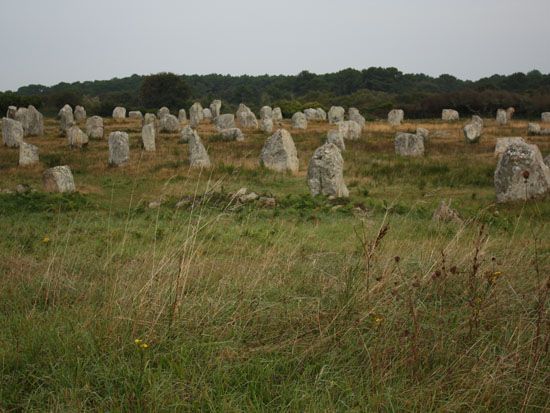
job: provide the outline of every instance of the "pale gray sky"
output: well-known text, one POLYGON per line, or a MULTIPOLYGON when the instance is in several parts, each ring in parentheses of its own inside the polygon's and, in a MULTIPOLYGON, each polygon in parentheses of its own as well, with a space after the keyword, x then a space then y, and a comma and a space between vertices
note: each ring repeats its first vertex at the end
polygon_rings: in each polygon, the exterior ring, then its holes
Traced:
POLYGON ((61 81, 72 82, 169 71, 188 74, 296 74, 302 70, 324 73, 351 67, 360 69, 372 66, 395 66, 404 72, 435 74, 449 73, 461 78, 475 79, 496 73, 504 74, 535 69, 550 73, 550 57, 548 42, 550 38, 550 0, 207 0, 92 0, 0 0, 0 91, 34 83, 51 85, 61 81))

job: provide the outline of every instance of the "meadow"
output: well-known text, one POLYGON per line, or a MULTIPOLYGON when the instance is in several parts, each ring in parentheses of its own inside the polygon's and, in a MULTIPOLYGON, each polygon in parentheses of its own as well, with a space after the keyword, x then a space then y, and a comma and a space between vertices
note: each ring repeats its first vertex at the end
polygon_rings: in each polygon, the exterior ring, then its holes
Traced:
MULTIPOLYGON (((285 121, 298 149, 300 168, 298 176, 274 173, 258 166, 258 158, 267 134, 247 131, 245 142, 220 142, 212 124, 201 124, 198 129, 214 167, 210 170, 188 170, 187 145, 178 143, 178 134, 159 134, 154 154, 140 149, 141 121, 105 119, 105 136, 116 129, 130 132, 131 160, 127 167, 109 168, 107 140, 92 140, 86 149, 72 151, 58 133, 57 121, 47 118, 45 136, 25 140, 40 147, 41 165, 25 168, 17 167, 18 151, 0 146, 0 191, 24 183, 37 191, 0 194, 0 411, 88 412, 255 411, 376 411, 537 412, 550 410, 550 204, 548 200, 496 205, 493 184, 495 138, 526 135, 527 121, 515 120, 503 128, 488 119, 480 144, 467 145, 462 137, 463 122, 407 121, 395 130, 382 121, 367 122, 361 140, 346 142, 344 177, 350 191, 350 200, 311 198, 306 183, 307 164, 315 148, 323 144, 329 124, 311 122, 307 131, 296 131, 285 121), (424 158, 402 158, 394 155, 394 131, 414 131, 419 125, 431 131, 424 158), (78 193, 62 195, 41 191, 41 172, 47 167, 66 164, 73 170, 78 193), (452 200, 464 223, 436 223, 431 216, 441 200, 452 200), (277 200, 276 207, 239 203, 230 195, 242 187, 277 200), (148 208, 151 201, 162 201, 159 208, 148 208)), ((546 155, 550 152, 549 137, 525 137, 546 155)))

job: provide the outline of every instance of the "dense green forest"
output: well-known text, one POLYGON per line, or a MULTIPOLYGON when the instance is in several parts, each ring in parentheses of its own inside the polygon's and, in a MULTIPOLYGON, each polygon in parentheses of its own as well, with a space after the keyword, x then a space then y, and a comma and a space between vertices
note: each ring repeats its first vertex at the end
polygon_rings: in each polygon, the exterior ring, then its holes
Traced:
POLYGON ((436 78, 421 74, 406 74, 395 68, 382 68, 372 67, 364 70, 346 69, 335 73, 319 74, 303 71, 295 76, 277 75, 247 76, 235 76, 215 74, 203 75, 177 75, 166 73, 146 76, 134 75, 125 78, 71 83, 62 83, 49 87, 41 85, 27 85, 16 90, 0 93, 0 110, 4 113, 9 105, 21 106, 33 104, 49 115, 55 114, 65 103, 85 105, 89 114, 110 115, 114 106, 121 105, 131 110, 156 110, 162 103, 172 109, 187 108, 196 100, 207 106, 215 98, 222 99, 224 112, 234 111, 242 101, 256 111, 263 105, 280 106, 286 116, 308 107, 319 106, 328 109, 331 105, 355 106, 368 118, 384 117, 390 108, 399 107, 404 109, 409 118, 428 118, 439 117, 443 108, 455 108, 464 116, 475 114, 492 117, 497 108, 514 106, 518 117, 538 117, 541 112, 550 110, 550 75, 534 70, 526 74, 496 75, 476 81, 464 81, 445 74, 436 78))

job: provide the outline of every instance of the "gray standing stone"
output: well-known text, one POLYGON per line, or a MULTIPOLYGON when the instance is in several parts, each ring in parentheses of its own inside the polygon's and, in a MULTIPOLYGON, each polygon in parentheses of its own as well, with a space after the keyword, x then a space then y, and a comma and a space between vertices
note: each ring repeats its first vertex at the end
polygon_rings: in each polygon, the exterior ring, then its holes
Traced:
POLYGON ((15 119, 15 115, 17 110, 17 107, 15 106, 9 106, 6 113, 6 117, 11 119, 15 119))
POLYGON ((108 139, 109 145, 109 165, 114 166, 120 166, 126 164, 129 160, 129 138, 126 132, 115 131, 110 134, 108 139))
POLYGON ((113 111, 112 116, 113 119, 118 121, 123 120, 126 118, 126 108, 122 107, 115 107, 113 111))
POLYGON ((272 118, 274 122, 279 122, 283 120, 282 112, 280 108, 281 107, 275 107, 272 112, 272 118))
POLYGON ((443 109, 442 114, 442 120, 445 121, 458 121, 460 118, 458 111, 451 109, 443 109))
POLYGON ((346 140, 356 140, 360 139, 362 130, 361 126, 357 122, 353 121, 342 121, 337 123, 338 128, 342 134, 343 138, 346 140))
POLYGON ((326 121, 327 119, 327 113, 321 108, 317 108, 317 116, 320 121, 326 121))
POLYGON ((211 111, 209 108, 204 108, 203 111, 203 119, 208 120, 212 120, 213 118, 211 111))
POLYGON ((210 107, 211 114, 213 119, 215 119, 221 114, 221 110, 222 104, 221 100, 217 99, 211 102, 210 107))
POLYGON ((5 117, 2 121, 2 136, 4 145, 13 148, 18 148, 23 141, 24 135, 23 125, 19 121, 5 117))
POLYGON ((182 129, 179 142, 182 143, 188 143, 191 136, 195 133, 196 133, 192 127, 188 125, 182 129))
POLYGON ((429 139, 430 133, 428 129, 420 127, 417 127, 416 131, 416 135, 423 137, 424 143, 427 143, 429 139))
POLYGON ((269 169, 279 172, 286 172, 288 171, 294 174, 298 173, 299 163, 296 149, 294 142, 290 133, 284 129, 279 129, 269 138, 267 140, 261 152, 260 159, 260 164, 269 169))
POLYGON ((230 141, 244 141, 245 138, 243 133, 242 132, 239 128, 231 128, 223 130, 220 133, 223 140, 230 141))
POLYGON ((224 130, 226 129, 235 128, 235 119, 233 114, 220 114, 215 120, 215 124, 218 131, 224 130))
POLYGON ((42 176, 43 180, 43 186, 45 191, 49 192, 70 193, 76 190, 72 173, 70 167, 66 165, 62 166, 58 166, 48 169, 44 171, 42 176))
POLYGON ((155 125, 150 123, 143 126, 142 129, 142 146, 145 151, 152 151, 152 152, 156 151, 156 146, 155 137, 156 133, 155 129, 155 125))
POLYGON ((515 109, 514 107, 510 107, 506 109, 507 119, 509 121, 511 121, 515 113, 515 109))
POLYGON ((344 162, 338 147, 331 143, 327 143, 316 149, 309 163, 308 168, 307 181, 312 196, 323 195, 337 197, 349 197, 349 192, 343 178, 343 170, 344 162))
POLYGON ((191 168, 211 168, 211 163, 208 154, 202 142, 200 137, 196 131, 193 131, 193 134, 189 138, 188 144, 189 152, 189 160, 191 168))
POLYGON ((240 120, 241 116, 246 113, 251 112, 250 108, 244 104, 242 103, 240 103, 237 110, 235 115, 236 117, 236 119, 240 120))
POLYGON ((333 124, 344 121, 345 113, 345 111, 343 107, 339 106, 332 106, 329 111, 328 114, 328 119, 329 123, 333 124))
POLYGON ((401 109, 392 109, 388 114, 388 123, 392 126, 398 126, 403 122, 404 118, 404 111, 401 109))
POLYGON ((331 143, 337 146, 341 151, 345 151, 345 144, 343 135, 340 129, 340 128, 336 129, 328 130, 327 135, 327 143, 331 143))
POLYGON ((74 110, 74 120, 77 122, 85 121, 87 117, 87 114, 85 109, 83 106, 77 105, 74 110))
POLYGON ((269 106, 263 106, 260 110, 260 119, 262 120, 266 119, 270 119, 270 121, 273 117, 273 111, 271 107, 269 106))
POLYGON ((189 111, 189 120, 190 126, 194 127, 198 126, 203 119, 204 117, 203 109, 200 103, 199 102, 195 102, 191 107, 189 111))
POLYGON ((535 123, 528 123, 528 134, 531 135, 539 135, 541 131, 541 127, 539 124, 535 123))
POLYGON ((170 111, 169 108, 165 107, 161 107, 157 112, 157 116, 160 120, 161 119, 165 116, 170 115, 170 111))
POLYGON ((366 122, 365 118, 361 115, 358 109, 352 107, 348 109, 348 117, 350 121, 355 121, 362 128, 364 127, 366 122))
POLYGON ((187 117, 186 110, 184 109, 180 109, 178 113, 178 118, 179 122, 185 122, 187 121, 187 117))
POLYGON ((412 157, 424 155, 424 141, 422 137, 414 134, 406 133, 397 133, 395 139, 395 150, 397 155, 404 156, 412 156, 412 157))
POLYGON ((140 112, 142 111, 129 111, 128 116, 131 119, 143 120, 143 114, 140 112))
POLYGON ((19 148, 19 166, 27 166, 35 164, 39 162, 39 150, 37 146, 23 142, 21 142, 19 148))
POLYGON ((471 122, 474 123, 480 124, 482 128, 484 126, 484 122, 482 118, 481 117, 477 115, 473 115, 472 118, 471 122))
POLYGON ((273 120, 270 118, 265 118, 260 120, 260 128, 263 132, 268 133, 272 133, 273 131, 273 120))
POLYGON ((506 150, 510 145, 515 144, 524 144, 526 143, 522 137, 506 137, 502 138, 497 138, 496 141, 494 155, 498 158, 503 155, 506 150))
POLYGON ((550 122, 550 112, 543 112, 541 115, 541 121, 544 122, 550 122))
POLYGON ((88 135, 83 132, 76 124, 67 129, 66 133, 68 141, 69 146, 72 147, 81 148, 87 145, 89 141, 88 135))
POLYGON ((44 133, 44 123, 43 116, 33 105, 29 105, 27 109, 27 136, 42 136, 44 133))
POLYGON ((169 114, 167 115, 163 115, 160 119, 159 124, 159 128, 160 132, 171 133, 175 133, 179 132, 181 127, 179 122, 178 119, 173 115, 169 114))
POLYGON ((15 116, 15 120, 19 121, 21 124, 23 128, 24 133, 24 137, 28 135, 29 124, 28 117, 28 109, 23 107, 17 109, 15 116))
POLYGON ((103 139, 104 132, 103 119, 99 116, 93 116, 88 118, 86 122, 86 133, 90 139, 103 139))
POLYGON ((506 125, 508 120, 506 112, 504 109, 498 109, 497 111, 496 120, 497 124, 501 126, 506 125))
POLYGON ((67 129, 69 128, 75 124, 73 112, 72 107, 67 104, 60 110, 58 115, 60 119, 60 132, 61 136, 65 136, 66 134, 67 129))
POLYGON ((530 145, 526 143, 515 143, 508 146, 505 151, 499 159, 495 172, 494 181, 497 202, 501 203, 504 202, 519 201, 538 198, 542 198, 548 195, 550 188, 550 170, 544 162, 540 151, 536 145, 530 145))
POLYGON ((142 124, 144 127, 144 125, 151 124, 156 125, 157 121, 156 115, 152 113, 146 113, 144 116, 142 124))
POLYGON ((479 117, 472 118, 472 121, 463 127, 463 131, 466 143, 475 143, 479 142, 483 132, 483 123, 479 117))
POLYGON ((318 115, 319 117, 319 114, 317 110, 312 108, 308 108, 303 111, 303 112, 306 117, 307 121, 315 121, 319 120, 318 115))
POLYGON ((259 125, 255 115, 252 111, 247 111, 249 112, 241 112, 239 119, 239 122, 242 128, 249 129, 258 129, 259 125))
POLYGON ((292 127, 295 129, 307 129, 308 123, 307 119, 305 114, 301 112, 296 112, 292 117, 292 127))

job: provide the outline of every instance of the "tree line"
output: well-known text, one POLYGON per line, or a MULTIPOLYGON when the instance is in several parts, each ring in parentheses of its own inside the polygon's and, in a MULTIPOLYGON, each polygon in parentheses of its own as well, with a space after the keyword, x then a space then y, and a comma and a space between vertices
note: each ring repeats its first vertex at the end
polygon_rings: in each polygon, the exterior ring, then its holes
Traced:
POLYGON ((31 85, 21 87, 16 91, 0 92, 0 111, 4 114, 9 105, 22 106, 32 104, 48 115, 53 115, 65 104, 84 106, 89 114, 109 116, 115 106, 124 106, 130 110, 155 111, 162 106, 167 106, 174 111, 183 108, 189 108, 196 100, 206 106, 214 99, 220 98, 223 103, 222 112, 234 112, 241 101, 257 112, 262 105, 280 106, 285 116, 291 116, 294 112, 310 107, 321 107, 327 110, 333 105, 358 108, 368 119, 384 117, 391 108, 403 108, 409 118, 432 118, 439 117, 443 108, 454 108, 464 116, 475 114, 483 116, 493 116, 498 108, 516 107, 516 117, 538 117, 542 111, 550 111, 550 74, 543 74, 537 70, 509 75, 495 75, 475 81, 462 80, 447 74, 436 77, 420 74, 406 74, 395 68, 372 67, 364 70, 346 69, 335 73, 319 74, 303 71, 296 75, 231 76, 218 74, 198 75, 178 75, 171 73, 161 73, 144 76, 134 75, 123 78, 70 83, 63 82, 53 86, 31 85))

